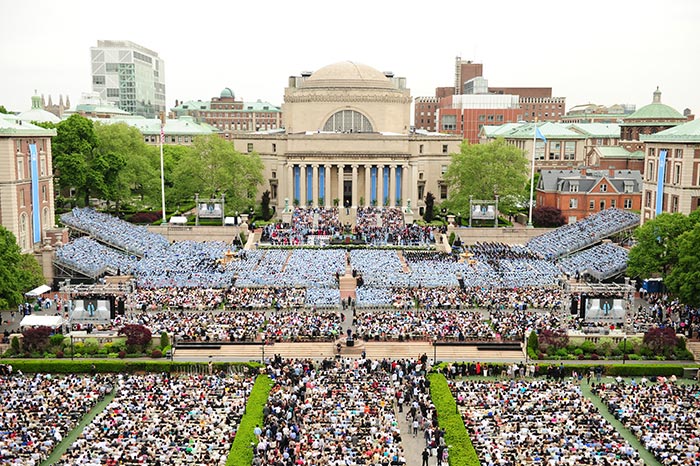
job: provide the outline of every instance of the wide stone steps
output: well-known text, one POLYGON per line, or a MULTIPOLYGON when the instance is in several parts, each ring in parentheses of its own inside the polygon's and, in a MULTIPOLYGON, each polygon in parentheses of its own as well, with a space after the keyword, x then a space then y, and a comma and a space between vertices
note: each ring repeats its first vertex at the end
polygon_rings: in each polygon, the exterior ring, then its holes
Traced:
POLYGON ((688 341, 687 344, 687 349, 693 354, 694 358, 696 361, 700 361, 700 342, 698 341, 688 341))

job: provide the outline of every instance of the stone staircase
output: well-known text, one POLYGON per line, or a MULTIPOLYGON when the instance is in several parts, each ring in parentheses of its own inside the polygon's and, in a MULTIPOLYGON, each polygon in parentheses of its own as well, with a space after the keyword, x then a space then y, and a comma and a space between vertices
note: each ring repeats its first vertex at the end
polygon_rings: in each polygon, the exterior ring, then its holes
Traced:
MULTIPOLYGON (((199 349, 177 349, 175 353, 175 358, 179 360, 198 359, 211 357, 218 360, 234 359, 239 360, 261 360, 263 352, 263 345, 223 345, 218 349, 203 348, 199 349)), ((284 358, 303 358, 307 357, 318 358, 333 357, 335 353, 335 342, 300 342, 298 343, 277 343, 264 346, 265 357, 269 357, 275 354, 279 354, 284 358)))
MULTIPOLYGON (((346 261, 345 274, 340 276, 339 283, 340 294, 341 300, 350 297, 354 300, 356 299, 356 294, 357 282, 356 278, 352 276, 352 266, 348 262, 349 259, 346 261)), ((349 258, 349 252, 345 254, 349 258)))
POLYGON ((693 354, 695 361, 700 361, 700 341, 688 341, 687 344, 687 349, 693 354))

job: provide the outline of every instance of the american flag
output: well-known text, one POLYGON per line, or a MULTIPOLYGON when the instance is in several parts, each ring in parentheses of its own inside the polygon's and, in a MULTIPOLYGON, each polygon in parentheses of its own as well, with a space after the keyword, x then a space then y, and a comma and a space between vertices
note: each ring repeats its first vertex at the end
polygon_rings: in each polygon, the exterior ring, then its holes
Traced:
POLYGON ((161 144, 164 144, 164 139, 165 141, 164 134, 164 124, 161 124, 160 140, 161 144))

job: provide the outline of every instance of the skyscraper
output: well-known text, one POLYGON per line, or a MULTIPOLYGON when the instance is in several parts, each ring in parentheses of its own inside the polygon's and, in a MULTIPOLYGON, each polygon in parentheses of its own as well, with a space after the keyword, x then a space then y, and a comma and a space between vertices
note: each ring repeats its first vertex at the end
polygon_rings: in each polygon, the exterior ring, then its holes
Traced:
POLYGON ((165 83, 164 62, 156 52, 129 41, 99 40, 96 47, 91 47, 91 59, 92 87, 94 92, 98 92, 103 101, 113 102, 119 108, 128 112, 150 118, 156 117, 165 111, 165 83))

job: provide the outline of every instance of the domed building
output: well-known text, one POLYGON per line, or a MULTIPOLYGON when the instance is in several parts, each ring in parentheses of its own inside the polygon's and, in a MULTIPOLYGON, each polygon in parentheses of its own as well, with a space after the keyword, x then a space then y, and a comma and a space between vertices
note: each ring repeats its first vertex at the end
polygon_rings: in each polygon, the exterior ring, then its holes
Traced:
POLYGON ((18 114, 17 119, 24 122, 36 122, 43 123, 48 122, 56 124, 60 122, 60 118, 52 113, 45 110, 42 107, 41 97, 35 94, 32 98, 32 104, 31 109, 18 114))
POLYGON ((673 108, 661 102, 661 93, 658 87, 653 94, 653 102, 641 108, 625 118, 620 126, 620 145, 631 152, 640 150, 644 150, 644 144, 641 140, 641 136, 654 134, 667 129, 686 122, 687 118, 673 108))
POLYGON ((358 206, 408 206, 422 214, 425 195, 431 191, 438 202, 448 197, 443 175, 450 161, 450 153, 459 152, 462 137, 414 130, 410 127, 410 107, 412 98, 405 79, 356 62, 345 61, 326 66, 314 72, 302 72, 300 76, 290 76, 282 107, 284 127, 275 131, 235 134, 233 140, 236 149, 243 153, 257 152, 265 165, 265 182, 257 196, 268 190, 278 212, 291 205, 330 207, 346 206, 352 219, 358 206))

